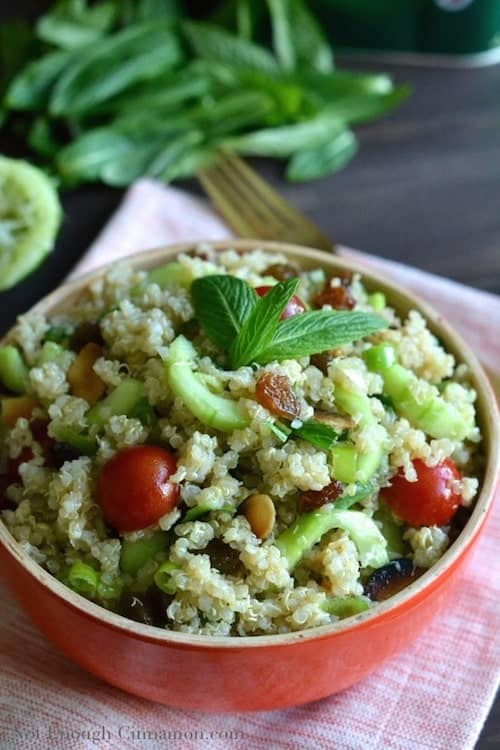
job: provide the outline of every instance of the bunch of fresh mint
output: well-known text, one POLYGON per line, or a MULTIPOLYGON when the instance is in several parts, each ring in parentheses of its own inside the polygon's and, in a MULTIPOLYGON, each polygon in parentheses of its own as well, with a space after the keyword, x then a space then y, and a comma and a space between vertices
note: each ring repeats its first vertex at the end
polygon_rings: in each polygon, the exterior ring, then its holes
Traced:
POLYGON ((4 25, 1 33, 0 86, 3 91, 2 115, 4 122, 22 128, 31 151, 68 186, 94 180, 123 187, 144 174, 165 181, 191 176, 208 163, 218 147, 228 147, 241 154, 287 158, 286 176, 291 180, 309 180, 341 169, 357 151, 357 141, 350 126, 385 115, 408 95, 407 87, 395 87, 388 76, 356 73, 335 69, 332 51, 320 26, 303 0, 236 0, 221 3, 208 21, 192 21, 174 0, 60 0, 38 22, 33 36, 24 24, 4 25), (270 28, 270 46, 257 43, 266 27, 270 28))

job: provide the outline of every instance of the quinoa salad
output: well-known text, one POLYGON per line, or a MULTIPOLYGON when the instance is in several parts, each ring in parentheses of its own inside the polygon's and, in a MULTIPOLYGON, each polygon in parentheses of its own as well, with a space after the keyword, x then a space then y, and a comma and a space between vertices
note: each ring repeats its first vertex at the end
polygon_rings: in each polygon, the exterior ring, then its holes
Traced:
POLYGON ((212 636, 280 634, 332 623, 373 607, 411 583, 438 561, 465 525, 478 491, 482 468, 481 442, 468 368, 446 350, 416 309, 401 320, 380 291, 367 291, 359 274, 343 271, 332 277, 320 268, 302 270, 284 255, 256 250, 244 253, 201 246, 152 271, 134 271, 127 263, 117 264, 88 288, 67 313, 48 318, 35 311, 20 317, 0 352, 2 427, 1 518, 24 552, 76 593, 132 620, 175 631, 212 636))

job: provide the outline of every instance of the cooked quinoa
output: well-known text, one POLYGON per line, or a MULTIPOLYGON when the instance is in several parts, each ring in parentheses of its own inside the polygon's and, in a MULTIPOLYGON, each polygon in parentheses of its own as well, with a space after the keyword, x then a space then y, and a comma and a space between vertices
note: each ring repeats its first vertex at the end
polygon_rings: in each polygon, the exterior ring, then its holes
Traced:
POLYGON ((174 281, 121 264, 108 271, 68 313, 47 320, 37 312, 20 317, 8 340, 20 355, 27 377, 2 404, 4 493, 2 519, 23 550, 49 572, 98 604, 138 620, 185 633, 235 636, 286 633, 325 624, 375 605, 378 569, 390 574, 393 561, 403 559, 413 566, 414 578, 437 562, 461 528, 477 493, 481 471, 481 436, 475 421, 474 394, 467 368, 446 351, 417 310, 401 320, 380 295, 369 294, 358 274, 328 278, 322 269, 298 271, 298 297, 307 307, 375 314, 384 320, 378 330, 324 352, 232 367, 230 358, 197 316, 191 288, 193 280, 230 275, 255 288, 273 288, 291 262, 283 255, 258 250, 243 254, 232 250, 217 252, 206 244, 176 258, 174 281), (98 487, 106 465, 127 448, 156 445, 175 458, 175 469, 168 478, 177 491, 175 503, 150 526, 123 531, 110 524, 98 487), (391 500, 398 482, 415 490, 423 472, 452 464, 454 468, 446 487, 446 500, 457 499, 446 523, 410 523, 391 500), (241 419, 232 429, 201 419, 189 397, 175 386, 171 373, 173 350, 181 337, 197 355, 190 365, 198 384, 210 395, 229 400, 241 419), (388 394, 387 372, 365 353, 371 350, 392 354, 403 372, 411 374, 411 404, 438 404, 452 415, 458 428, 433 430, 411 416, 411 407, 388 394), (290 534, 309 513, 323 519, 338 506, 337 518, 293 555, 290 534), (96 408, 125 383, 141 383, 140 398, 122 411, 115 405, 95 420, 96 408), (284 417, 262 393, 264 382, 287 389, 295 411, 284 417), (370 458, 370 470, 360 461, 349 469, 341 457, 370 458), (323 431, 319 442, 303 429, 321 423, 323 431))

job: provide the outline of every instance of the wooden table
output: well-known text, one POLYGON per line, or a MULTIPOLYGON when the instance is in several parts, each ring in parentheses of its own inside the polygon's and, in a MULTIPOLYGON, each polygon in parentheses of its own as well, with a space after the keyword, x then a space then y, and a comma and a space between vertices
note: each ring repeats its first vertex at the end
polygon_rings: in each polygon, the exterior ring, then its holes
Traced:
MULTIPOLYGON (((421 69, 386 65, 354 65, 349 61, 351 67, 390 71, 401 82, 409 82, 414 88, 414 95, 400 110, 390 117, 359 130, 361 149, 355 160, 342 172, 330 178, 308 184, 288 185, 282 182, 280 165, 268 162, 256 163, 260 170, 292 201, 313 218, 338 241, 373 253, 406 262, 492 292, 500 292, 500 66, 478 70, 421 69)), ((0 313, 3 330, 11 324, 14 318, 60 282, 106 222, 121 200, 122 192, 101 186, 89 186, 63 196, 65 218, 55 251, 39 270, 13 290, 0 295, 0 313)), ((500 747, 500 702, 498 698, 477 746, 477 750, 491 750, 500 747)), ((17 14, 39 12, 45 2, 16 1, 17 14)), ((2 18, 13 14, 12 7, 0 9, 2 18)), ((196 183, 187 183, 186 188, 198 191, 196 183)))

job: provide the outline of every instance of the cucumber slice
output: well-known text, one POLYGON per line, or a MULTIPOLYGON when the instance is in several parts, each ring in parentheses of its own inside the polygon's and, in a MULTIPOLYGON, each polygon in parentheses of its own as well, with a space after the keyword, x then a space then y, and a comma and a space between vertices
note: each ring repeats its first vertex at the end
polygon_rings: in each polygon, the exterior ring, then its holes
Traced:
POLYGON ((52 249, 60 224, 62 212, 57 193, 52 183, 45 173, 24 161, 0 157, 0 291, 10 288, 35 269, 52 249))
POLYGON ((215 394, 209 390, 192 368, 196 356, 196 352, 190 341, 180 334, 171 344, 168 358, 166 362, 168 382, 174 394, 182 400, 186 406, 202 423, 219 430, 229 432, 246 427, 249 423, 249 419, 244 409, 236 402, 224 396, 215 394))
POLYGON ((97 425, 100 429, 108 422, 110 417, 116 415, 123 415, 130 416, 133 411, 144 397, 145 393, 144 384, 137 380, 132 378, 128 378, 123 380, 120 384, 103 399, 94 405, 87 414, 87 423, 90 425, 97 425))
POLYGON ((29 370, 19 350, 14 345, 7 345, 0 348, 0 380, 7 388, 15 393, 25 394, 29 381, 29 370))

